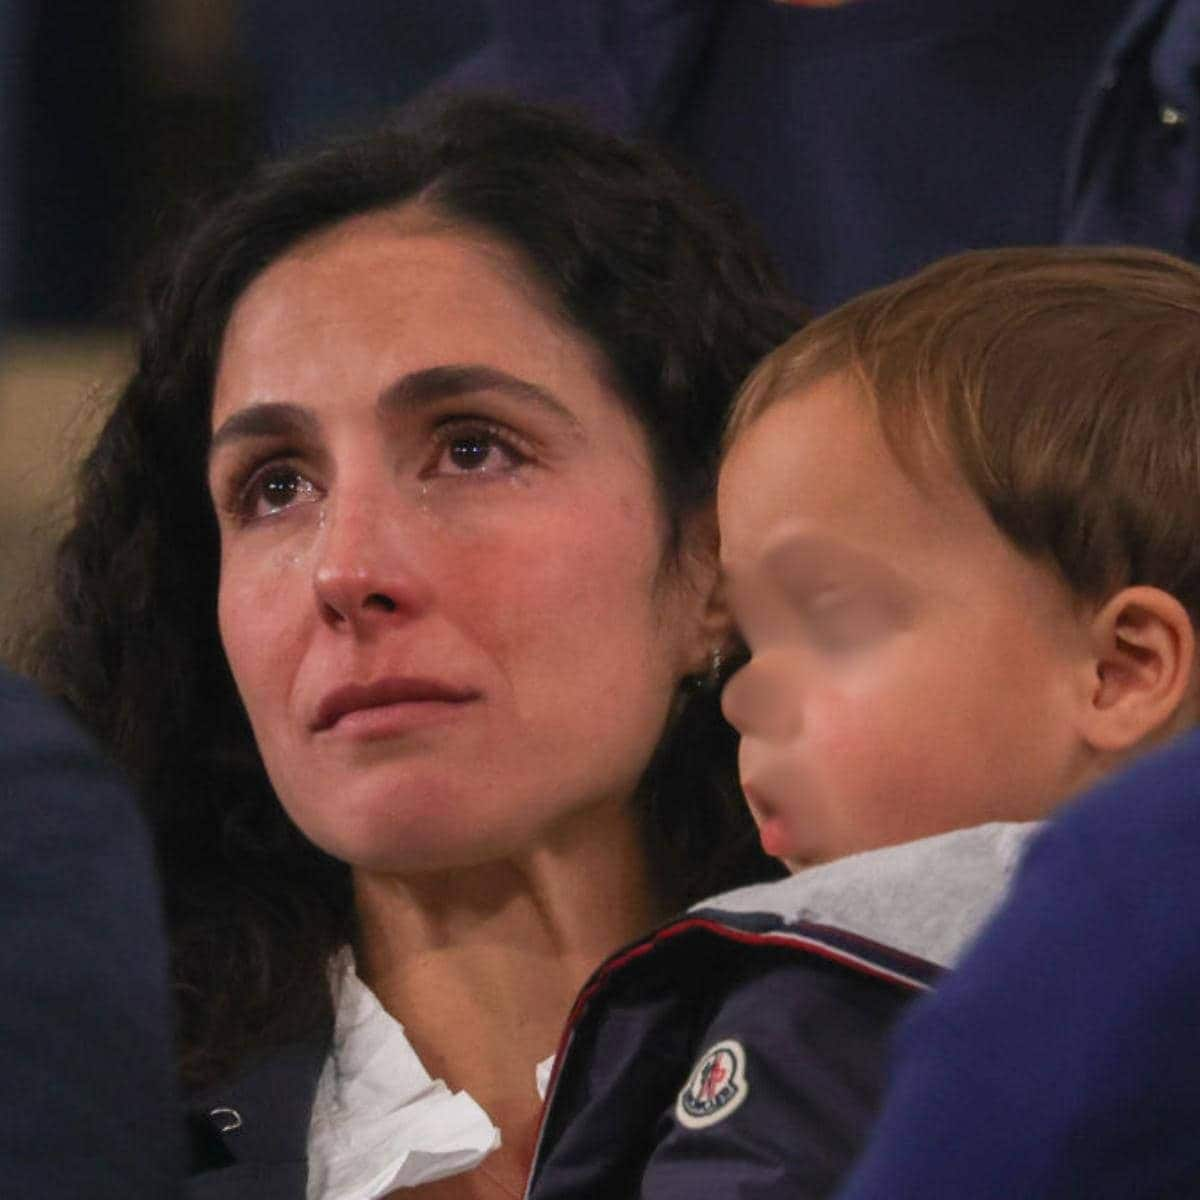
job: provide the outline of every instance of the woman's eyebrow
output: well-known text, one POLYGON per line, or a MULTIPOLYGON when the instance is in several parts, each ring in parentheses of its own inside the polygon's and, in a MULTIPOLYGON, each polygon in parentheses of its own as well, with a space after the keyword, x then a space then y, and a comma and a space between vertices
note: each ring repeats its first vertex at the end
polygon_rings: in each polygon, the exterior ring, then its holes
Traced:
POLYGON ((214 433, 210 442, 208 455, 210 462, 220 448, 230 443, 247 438, 281 436, 314 436, 319 430, 319 420, 309 409, 287 402, 260 402, 239 410, 230 416, 214 433))
MULTIPOLYGON (((381 411, 416 411, 445 399, 483 392, 499 393, 536 407, 565 424, 578 436, 583 436, 583 427, 577 416, 547 389, 497 368, 481 364, 449 364, 433 367, 407 374, 386 387, 379 395, 377 404, 381 411)), ((312 411, 300 405, 281 401, 255 403, 237 411, 215 431, 209 445, 209 460, 229 442, 253 437, 316 435, 320 423, 312 411)))
POLYGON ((460 397, 480 392, 498 393, 535 407, 551 415, 568 426, 578 435, 582 435, 583 427, 578 417, 552 393, 539 385, 494 367, 482 364, 445 364, 410 373, 390 384, 379 396, 378 405, 382 411, 416 411, 447 398, 460 397))

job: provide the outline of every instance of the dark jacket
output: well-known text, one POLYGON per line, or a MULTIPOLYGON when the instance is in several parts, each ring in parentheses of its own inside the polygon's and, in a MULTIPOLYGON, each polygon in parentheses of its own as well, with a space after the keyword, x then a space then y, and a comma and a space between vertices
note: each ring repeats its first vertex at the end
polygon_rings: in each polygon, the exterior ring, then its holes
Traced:
POLYGON ((831 1195, 859 1152, 880 1104, 893 1028, 914 995, 927 989, 995 909, 1032 826, 986 826, 855 856, 787 879, 730 893, 668 925, 609 959, 586 985, 571 1014, 551 1085, 527 1195, 532 1200, 678 1200, 800 1200, 831 1195), (905 953, 899 946, 927 949, 928 958, 905 953))
POLYGON ((0 908, 4 922, 0 953, 0 1191, 9 1196, 65 1200, 162 1200, 181 1193, 184 1168, 182 1115, 174 1077, 166 947, 148 837, 128 789, 60 709, 41 698, 29 684, 0 669, 0 908))
POLYGON ((775 917, 731 914, 708 910, 671 924, 608 962, 588 986, 575 1009, 548 1102, 528 1194, 534 1200, 609 1200, 614 1197, 804 1198, 828 1195, 853 1158, 875 1113, 882 1088, 890 1032, 911 996, 931 983, 937 968, 845 933, 808 924, 785 925, 775 917))
POLYGON ((190 1107, 193 1159, 187 1194, 190 1200, 304 1200, 307 1177, 307 1141, 309 1121, 318 1081, 330 1043, 327 1036, 316 1036, 312 1041, 284 1048, 250 1064, 237 1078, 192 1097, 190 1107))

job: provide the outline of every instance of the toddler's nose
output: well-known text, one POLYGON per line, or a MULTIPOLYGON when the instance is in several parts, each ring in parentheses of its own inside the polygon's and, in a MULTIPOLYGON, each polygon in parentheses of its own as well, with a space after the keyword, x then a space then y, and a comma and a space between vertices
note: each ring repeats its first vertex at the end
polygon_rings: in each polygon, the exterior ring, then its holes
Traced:
POLYGON ((721 697, 722 710, 727 720, 744 736, 775 738, 795 733, 800 725, 796 691, 798 683, 780 662, 769 661, 764 657, 756 656, 733 675, 725 687, 721 697))

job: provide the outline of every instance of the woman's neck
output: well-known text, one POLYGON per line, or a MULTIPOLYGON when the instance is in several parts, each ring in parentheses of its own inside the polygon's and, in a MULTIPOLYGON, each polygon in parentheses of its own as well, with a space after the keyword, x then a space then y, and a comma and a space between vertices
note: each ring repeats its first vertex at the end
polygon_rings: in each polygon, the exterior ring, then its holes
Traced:
POLYGON ((652 903, 638 831, 626 805, 619 814, 601 811, 574 820, 570 829, 515 857, 449 871, 402 877, 357 870, 355 884, 359 923, 358 968, 385 1008, 401 1022, 427 1070, 456 1090, 465 1088, 500 1126, 507 1147, 532 1146, 539 1106, 534 1085, 535 1063, 555 1051, 571 1004, 586 977, 613 950, 645 930, 661 915, 652 903))

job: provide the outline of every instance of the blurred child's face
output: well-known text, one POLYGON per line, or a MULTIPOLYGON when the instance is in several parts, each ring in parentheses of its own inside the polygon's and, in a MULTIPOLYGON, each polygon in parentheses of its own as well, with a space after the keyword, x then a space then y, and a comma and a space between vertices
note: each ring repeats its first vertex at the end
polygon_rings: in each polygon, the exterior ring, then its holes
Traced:
POLYGON ((753 657, 728 685, 722 702, 727 716, 741 734, 740 773, 766 851, 795 868, 984 821, 1037 819, 1078 786, 1087 767, 1072 719, 1088 680, 1087 616, 1052 570, 1021 555, 993 525, 979 501, 944 465, 931 466, 917 484, 893 458, 868 408, 845 378, 832 376, 779 402, 751 424, 729 453, 718 488, 722 551, 735 616, 753 657))

